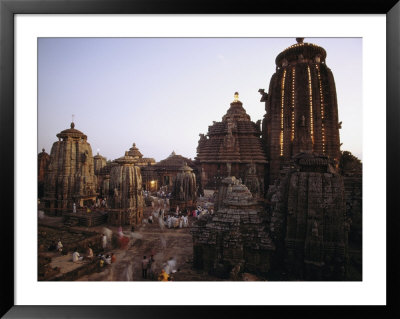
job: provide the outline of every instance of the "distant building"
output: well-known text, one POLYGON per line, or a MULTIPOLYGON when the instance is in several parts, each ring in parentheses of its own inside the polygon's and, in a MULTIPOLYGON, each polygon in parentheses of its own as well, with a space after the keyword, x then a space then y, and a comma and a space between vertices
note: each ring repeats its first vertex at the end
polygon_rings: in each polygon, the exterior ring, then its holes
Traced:
POLYGON ((107 162, 106 158, 102 156, 101 156, 98 152, 96 156, 94 156, 94 170, 96 175, 98 175, 100 172, 102 168, 106 166, 107 162))
POLYGON ((133 157, 136 161, 135 164, 141 168, 142 182, 142 189, 150 191, 158 191, 158 181, 157 176, 154 170, 154 166, 156 162, 154 158, 145 158, 142 154, 137 147, 134 142, 132 146, 128 151, 128 155, 133 157))
POLYGON ((186 163, 192 170, 193 168, 193 173, 197 174, 197 168, 193 161, 190 159, 177 154, 173 151, 167 158, 157 163, 153 166, 154 170, 157 175, 158 183, 159 187, 164 187, 168 192, 172 191, 173 182, 178 173, 180 173, 182 166, 186 163))
POLYGON ((44 148, 43 148, 41 153, 38 154, 38 197, 39 199, 43 197, 44 195, 44 185, 45 179, 50 161, 50 154, 46 153, 44 148))

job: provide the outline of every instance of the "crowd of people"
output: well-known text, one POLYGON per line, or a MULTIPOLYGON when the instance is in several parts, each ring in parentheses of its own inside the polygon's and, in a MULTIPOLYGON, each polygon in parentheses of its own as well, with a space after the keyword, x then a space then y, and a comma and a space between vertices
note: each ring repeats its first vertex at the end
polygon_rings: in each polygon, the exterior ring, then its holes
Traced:
MULTIPOLYGON (((174 211, 170 211, 169 194, 165 189, 160 189, 153 197, 150 192, 144 191, 144 195, 151 197, 151 201, 152 211, 146 220, 149 224, 158 223, 161 229, 179 229, 190 227, 190 223, 195 219, 198 219, 207 214, 213 215, 213 209, 206 203, 203 208, 200 204, 194 209, 185 208, 181 210, 178 206, 174 211)), ((116 262, 116 255, 110 251, 116 247, 120 249, 133 246, 136 240, 141 234, 135 230, 135 226, 131 225, 129 231, 123 232, 121 225, 113 236, 111 229, 104 228, 100 238, 100 242, 96 244, 96 255, 93 251, 94 247, 88 245, 84 253, 85 248, 81 249, 81 252, 76 249, 72 252, 71 262, 77 263, 87 261, 95 261, 101 269, 116 262)), ((136 262, 140 262, 142 279, 147 280, 169 281, 173 280, 173 275, 180 269, 177 269, 177 262, 172 256, 165 262, 160 259, 155 260, 153 254, 149 254, 136 262)), ((88 209, 107 207, 107 203, 106 198, 97 198, 93 205, 84 207, 88 209)), ((56 251, 65 254, 63 245, 60 238, 57 243, 55 240, 49 247, 49 251, 56 251)), ((77 206, 74 202, 73 207, 73 212, 77 213, 77 206)), ((166 248, 166 243, 164 238, 164 243, 161 248, 162 250, 166 248)))
POLYGON ((107 199, 106 197, 102 198, 98 197, 97 199, 90 204, 89 204, 82 206, 77 207, 77 204, 74 202, 72 206, 72 211, 73 213, 77 213, 77 209, 83 210, 87 213, 89 213, 93 210, 101 208, 106 208, 108 207, 107 203, 107 199))

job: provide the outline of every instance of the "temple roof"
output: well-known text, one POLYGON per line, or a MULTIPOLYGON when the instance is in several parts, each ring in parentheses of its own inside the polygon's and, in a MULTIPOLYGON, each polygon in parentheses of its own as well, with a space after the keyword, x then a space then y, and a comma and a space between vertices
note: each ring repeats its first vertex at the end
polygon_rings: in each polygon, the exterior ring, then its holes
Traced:
POLYGON ((99 152, 93 157, 96 159, 105 159, 105 160, 107 159, 103 156, 99 154, 99 152))
POLYGON ((132 164, 136 163, 137 160, 132 156, 130 156, 128 151, 126 151, 124 156, 121 157, 115 160, 115 162, 122 165, 125 164, 132 164))
POLYGON ((317 45, 311 43, 307 43, 303 42, 303 38, 296 38, 297 43, 287 48, 277 55, 275 62, 277 66, 281 66, 283 60, 285 59, 289 62, 293 60, 298 60, 300 54, 305 59, 314 59, 319 54, 321 61, 325 60, 327 55, 326 50, 321 47, 317 45))
POLYGON ((190 166, 189 167, 185 161, 184 164, 181 166, 180 171, 184 172, 182 173, 188 172, 192 172, 193 170, 190 166))
POLYGON ((195 167, 193 161, 180 155, 178 155, 173 151, 166 159, 162 160, 154 165, 157 169, 163 169, 163 168, 171 170, 180 170, 184 164, 185 163, 192 168, 195 167))
POLYGON ((80 138, 87 139, 87 136, 79 130, 75 129, 75 125, 74 122, 71 122, 70 129, 67 129, 62 131, 56 135, 59 138, 66 138, 70 137, 75 138, 80 138))
POLYGON ((141 158, 143 157, 143 155, 136 146, 136 145, 134 142, 133 145, 129 150, 128 153, 129 155, 134 157, 141 158))
POLYGON ((214 122, 213 125, 209 126, 207 136, 200 134, 201 137, 198 144, 196 161, 204 162, 242 162, 267 163, 266 156, 263 149, 261 137, 260 125, 251 121, 249 116, 243 107, 241 102, 237 100, 231 103, 227 112, 223 117, 221 122, 214 122))

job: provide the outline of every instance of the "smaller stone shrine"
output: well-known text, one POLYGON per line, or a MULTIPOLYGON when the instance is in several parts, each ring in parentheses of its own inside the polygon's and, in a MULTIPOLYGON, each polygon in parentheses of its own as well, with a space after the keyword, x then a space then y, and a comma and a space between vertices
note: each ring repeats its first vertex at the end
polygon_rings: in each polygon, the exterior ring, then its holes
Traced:
POLYGON ((99 152, 94 156, 94 170, 96 175, 98 175, 100 172, 102 168, 106 166, 107 162, 106 158, 100 155, 99 152))
POLYGON ((217 276, 233 280, 240 279, 240 274, 244 271, 259 274, 267 274, 270 268, 270 264, 275 248, 269 235, 266 219, 266 214, 253 198, 251 193, 246 186, 242 184, 234 177, 227 177, 222 182, 223 186, 219 192, 220 196, 218 209, 214 215, 208 214, 204 215, 192 228, 194 256, 194 268, 205 270, 217 276))
POLYGON ((125 225, 135 225, 141 222, 143 215, 142 179, 139 167, 135 165, 136 159, 126 152, 124 156, 115 160, 116 165, 111 166, 109 185, 109 196, 108 203, 111 208, 108 213, 108 224, 116 226, 125 225))
POLYGON ((41 153, 38 154, 38 197, 39 199, 43 197, 44 195, 44 185, 45 179, 50 161, 50 154, 46 153, 44 148, 43 148, 41 153))
POLYGON ((186 208, 191 209, 195 207, 196 199, 196 177, 194 173, 193 174, 193 169, 188 166, 186 161, 183 166, 180 168, 180 172, 176 176, 173 183, 173 187, 170 202, 170 209, 174 211, 178 205, 181 211, 186 208))

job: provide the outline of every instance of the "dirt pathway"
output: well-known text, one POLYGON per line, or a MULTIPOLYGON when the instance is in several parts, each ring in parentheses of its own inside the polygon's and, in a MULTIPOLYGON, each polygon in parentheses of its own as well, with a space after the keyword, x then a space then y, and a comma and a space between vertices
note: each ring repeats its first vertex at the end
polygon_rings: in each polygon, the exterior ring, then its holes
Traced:
MULTIPOLYGON (((178 281, 214 281, 218 279, 192 269, 193 250, 192 245, 192 237, 190 233, 190 227, 186 228, 181 228, 169 229, 165 227, 162 230, 156 217, 152 224, 147 223, 147 219, 152 211, 152 207, 146 207, 144 214, 144 223, 132 234, 128 229, 124 230, 124 234, 133 236, 127 249, 115 249, 108 252, 116 254, 116 262, 105 267, 103 271, 84 276, 79 279, 81 281, 140 281, 157 280, 157 276, 169 258, 172 257, 176 260, 179 271, 173 274, 173 280, 178 281), (155 261, 154 265, 155 273, 154 279, 142 279, 141 262, 144 256, 149 257, 152 254, 155 261)), ((192 216, 189 220, 189 226, 193 223, 192 216)))

